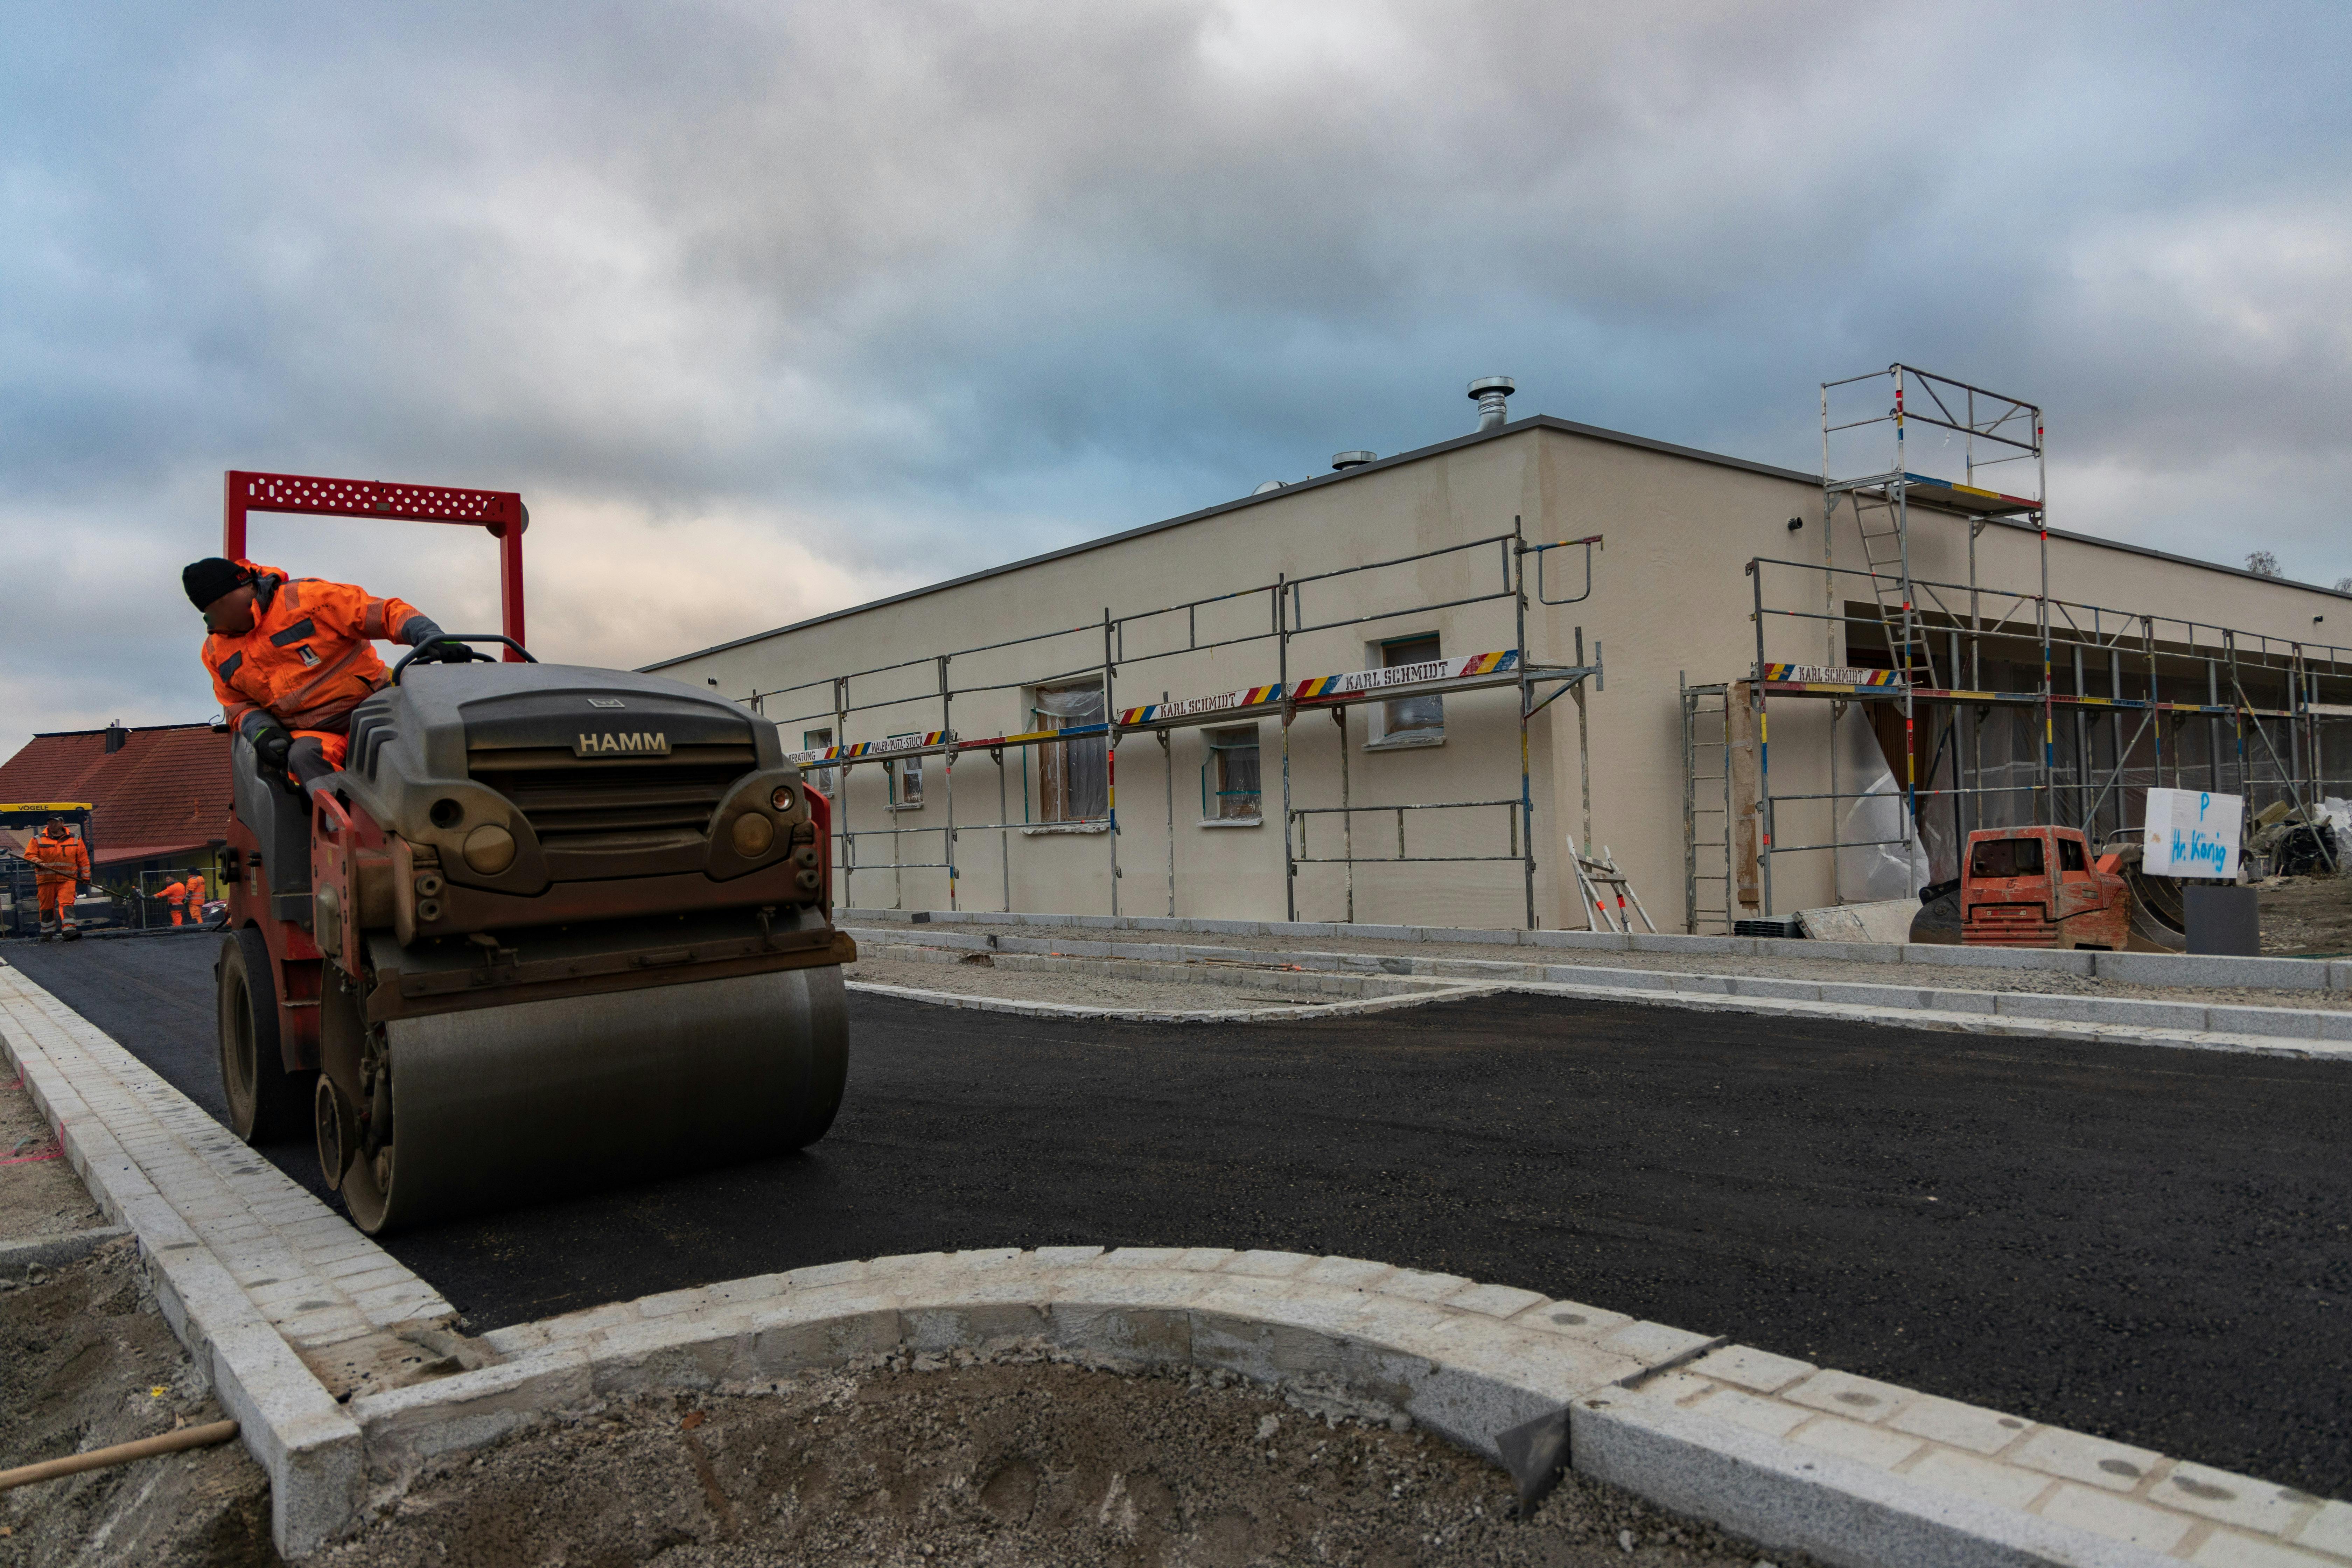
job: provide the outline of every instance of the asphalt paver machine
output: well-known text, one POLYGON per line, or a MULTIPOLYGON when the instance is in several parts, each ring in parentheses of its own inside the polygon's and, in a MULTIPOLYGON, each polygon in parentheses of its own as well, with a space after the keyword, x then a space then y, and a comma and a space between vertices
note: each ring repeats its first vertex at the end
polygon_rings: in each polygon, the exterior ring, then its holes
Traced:
POLYGON ((712 693, 652 675, 536 662, 523 648, 520 542, 528 516, 515 493, 231 472, 223 554, 242 557, 247 510, 485 526, 502 543, 506 633, 455 639, 503 656, 460 663, 400 661, 390 682, 352 713, 344 769, 298 792, 263 774, 241 737, 231 745, 236 814, 226 855, 228 923, 216 966, 222 1074, 233 1130, 256 1145, 313 1133, 327 1184, 371 1234, 464 1212, 795 1150, 824 1136, 841 1101, 847 1058, 842 965, 856 949, 829 921, 828 804, 784 758, 775 727, 712 693))

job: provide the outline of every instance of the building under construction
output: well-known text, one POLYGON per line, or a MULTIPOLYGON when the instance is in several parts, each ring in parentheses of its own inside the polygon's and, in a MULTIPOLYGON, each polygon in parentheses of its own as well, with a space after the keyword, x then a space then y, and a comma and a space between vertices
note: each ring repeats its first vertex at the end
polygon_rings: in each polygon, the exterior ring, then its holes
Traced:
POLYGON ((2348 793, 2352 664, 2328 634, 2352 616, 2352 595, 2057 529, 2044 494, 2042 416, 2034 405, 1900 365, 1822 388, 1822 471, 1807 474, 1545 416, 1508 418, 1506 379, 1475 383, 1475 432, 1392 458, 1342 452, 1329 474, 662 662, 661 673, 714 685, 772 720, 836 809, 837 897, 851 906, 1551 928, 1625 921, 1680 931, 1909 891, 1951 875, 1969 828, 2049 821, 2107 833, 2138 825, 2141 792, 2159 782, 2304 805, 2348 793))

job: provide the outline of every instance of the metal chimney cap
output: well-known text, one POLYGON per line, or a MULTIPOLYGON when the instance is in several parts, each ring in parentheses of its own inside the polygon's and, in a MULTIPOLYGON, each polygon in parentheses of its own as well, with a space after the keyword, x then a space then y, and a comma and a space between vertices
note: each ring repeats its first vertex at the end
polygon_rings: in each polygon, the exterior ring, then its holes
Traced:
POLYGON ((1335 472, 1370 464, 1376 460, 1377 453, 1368 450, 1353 450, 1336 453, 1332 459, 1332 467, 1335 472))
POLYGON ((1491 376, 1475 380, 1468 384, 1466 395, 1474 401, 1491 392, 1498 392, 1507 395, 1516 392, 1515 380, 1508 376, 1491 376))

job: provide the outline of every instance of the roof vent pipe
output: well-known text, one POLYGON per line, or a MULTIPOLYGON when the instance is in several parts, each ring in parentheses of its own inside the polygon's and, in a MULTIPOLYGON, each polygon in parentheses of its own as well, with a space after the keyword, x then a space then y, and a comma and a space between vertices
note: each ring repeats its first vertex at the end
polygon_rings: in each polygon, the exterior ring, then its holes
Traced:
POLYGON ((1335 471, 1342 471, 1369 464, 1376 460, 1376 453, 1367 450, 1354 450, 1337 453, 1332 459, 1332 467, 1335 471))
POLYGON ((111 754, 121 750, 127 742, 129 731, 118 721, 111 721, 104 732, 103 751, 105 754, 111 754))
POLYGON ((1507 376, 1491 376, 1473 381, 1468 384, 1467 395, 1478 404, 1480 433, 1498 428, 1507 422, 1507 398, 1516 390, 1514 380, 1507 376))

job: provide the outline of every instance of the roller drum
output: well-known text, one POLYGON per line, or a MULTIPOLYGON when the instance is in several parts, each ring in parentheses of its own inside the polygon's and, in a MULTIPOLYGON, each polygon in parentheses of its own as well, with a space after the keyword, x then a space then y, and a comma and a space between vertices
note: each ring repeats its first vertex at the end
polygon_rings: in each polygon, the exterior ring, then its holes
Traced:
POLYGON ((840 968, 829 965, 394 1020, 386 1024, 392 1112, 390 1158, 359 1156, 341 1185, 355 1221, 371 1233, 525 1200, 652 1178, 671 1172, 790 1152, 823 1136, 840 1103, 845 1072, 846 1016, 840 968))

